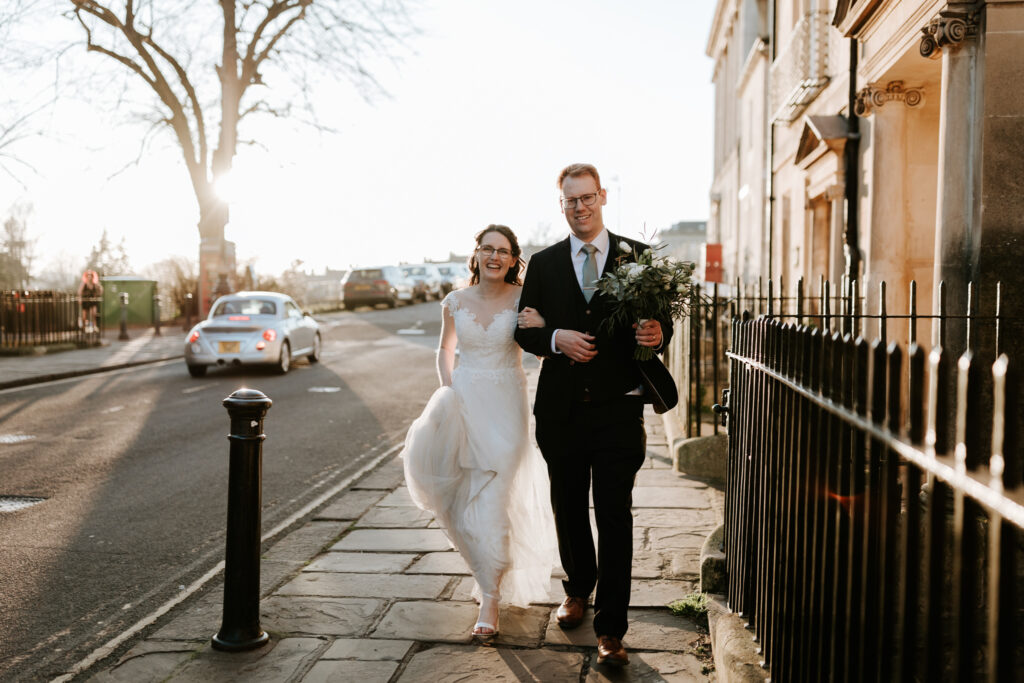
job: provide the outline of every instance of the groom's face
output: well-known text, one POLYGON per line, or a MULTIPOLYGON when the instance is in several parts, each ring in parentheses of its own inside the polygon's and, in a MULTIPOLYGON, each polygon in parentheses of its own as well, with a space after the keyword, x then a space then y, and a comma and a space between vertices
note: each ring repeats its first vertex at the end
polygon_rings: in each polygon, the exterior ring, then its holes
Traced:
POLYGON ((561 206, 571 231, 581 240, 588 242, 598 235, 603 228, 602 208, 606 203, 606 191, 598 187, 596 180, 589 174, 579 176, 567 176, 562 183, 561 206), (591 194, 595 200, 591 205, 587 206, 582 198, 590 199, 591 194), (576 200, 573 207, 566 207, 566 200, 576 200))

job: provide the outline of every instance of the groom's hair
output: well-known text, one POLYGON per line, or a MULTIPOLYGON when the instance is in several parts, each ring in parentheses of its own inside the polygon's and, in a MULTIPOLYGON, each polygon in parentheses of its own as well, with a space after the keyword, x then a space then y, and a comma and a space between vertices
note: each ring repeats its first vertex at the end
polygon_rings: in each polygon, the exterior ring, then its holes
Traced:
POLYGON ((594 178, 598 188, 602 188, 599 174, 595 166, 585 163, 576 163, 565 167, 560 173, 557 180, 556 186, 561 190, 563 182, 567 177, 578 177, 588 175, 594 178))

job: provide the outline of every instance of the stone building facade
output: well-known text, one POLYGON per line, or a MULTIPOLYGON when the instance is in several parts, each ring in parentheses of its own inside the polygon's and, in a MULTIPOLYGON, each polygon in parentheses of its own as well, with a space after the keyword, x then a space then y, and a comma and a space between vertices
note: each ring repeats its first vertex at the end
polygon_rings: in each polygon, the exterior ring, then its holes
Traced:
MULTIPOLYGON (((726 278, 781 277, 788 292, 802 276, 806 291, 816 295, 823 277, 840 286, 845 278, 858 280, 868 312, 878 311, 878 283, 886 281, 888 311, 907 311, 911 281, 916 282, 918 311, 927 314, 936 310, 939 280, 946 282, 951 313, 966 313, 966 282, 975 281, 979 315, 993 314, 995 282, 1003 283, 1002 316, 1021 317, 1024 309, 1024 270, 1015 264, 1024 254, 1024 58, 1024 2, 994 0, 966 3, 917 0, 718 0, 706 52, 715 62, 716 139, 708 240, 723 243, 726 278)), ((932 342, 931 325, 920 325, 918 339, 932 342)), ((946 345, 963 349, 963 333, 955 332, 946 345)))

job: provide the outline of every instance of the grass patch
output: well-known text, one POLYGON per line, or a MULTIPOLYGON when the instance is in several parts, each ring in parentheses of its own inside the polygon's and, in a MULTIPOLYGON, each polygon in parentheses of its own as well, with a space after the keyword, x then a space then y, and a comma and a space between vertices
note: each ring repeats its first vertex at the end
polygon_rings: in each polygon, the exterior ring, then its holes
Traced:
POLYGON ((702 617, 706 617, 708 610, 708 601, 707 594, 698 591, 690 594, 680 599, 668 604, 669 609, 676 615, 695 619, 702 617))

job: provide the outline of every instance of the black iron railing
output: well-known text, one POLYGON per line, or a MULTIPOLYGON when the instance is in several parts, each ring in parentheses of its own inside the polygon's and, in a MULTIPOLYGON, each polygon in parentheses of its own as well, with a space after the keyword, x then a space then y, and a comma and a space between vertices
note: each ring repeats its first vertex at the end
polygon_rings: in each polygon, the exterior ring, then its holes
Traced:
POLYGON ((897 343, 885 344, 885 322, 895 316, 858 314, 858 297, 852 296, 836 315, 825 305, 799 323, 781 321, 768 293, 766 317, 733 320, 730 351, 729 456, 725 517, 729 607, 747 620, 773 681, 1016 680, 1024 667, 1024 455, 1015 428, 1020 409, 1015 371, 1005 354, 986 368, 970 349, 957 358, 937 345, 930 353, 913 340, 906 354, 897 343), (859 335, 864 319, 877 318, 883 338, 869 342, 859 335))
POLYGON ((90 320, 83 320, 83 300, 74 294, 56 291, 0 291, 0 347, 9 348, 32 346, 65 342, 76 343, 88 343, 98 341, 102 333, 102 302, 100 298, 88 299, 84 301, 95 305, 96 315, 90 320))
POLYGON ((893 313, 888 303, 889 293, 885 282, 879 283, 873 307, 856 281, 836 284, 822 278, 816 283, 817 292, 812 294, 801 277, 789 292, 781 278, 777 281, 746 283, 738 279, 731 285, 710 284, 696 287, 688 325, 688 351, 684 354, 689 381, 679 384, 680 399, 688 404, 686 431, 687 437, 719 432, 718 424, 712 416, 711 406, 722 399, 722 391, 730 387, 726 354, 729 345, 731 320, 747 310, 755 317, 764 316, 856 336, 873 334, 883 341, 898 337, 908 343, 917 343, 927 350, 931 344, 945 347, 951 329, 959 333, 986 322, 994 338, 995 352, 999 353, 1001 338, 1008 334, 1024 334, 1022 322, 1000 318, 1001 287, 996 283, 991 299, 994 315, 984 316, 978 312, 978 299, 974 285, 968 285, 966 312, 959 316, 949 311, 945 284, 940 282, 935 313, 921 313, 916 282, 910 282, 906 313, 893 313), (921 330, 935 330, 928 340, 919 339, 921 330))

